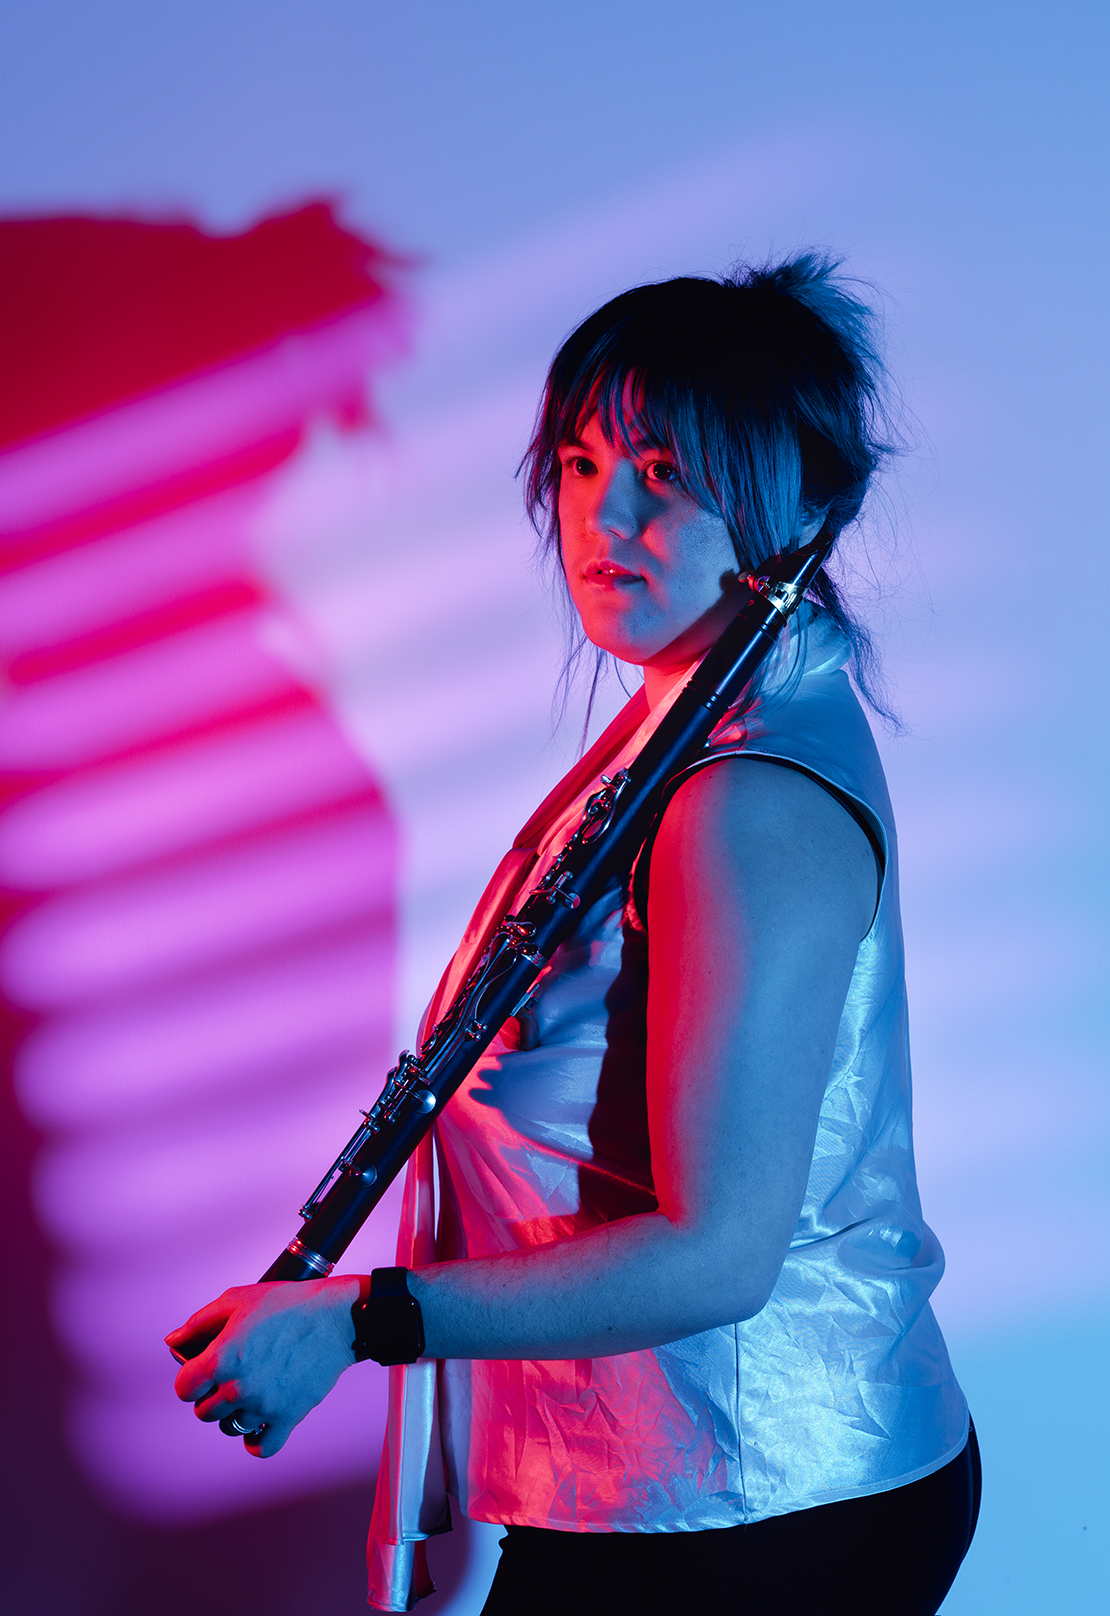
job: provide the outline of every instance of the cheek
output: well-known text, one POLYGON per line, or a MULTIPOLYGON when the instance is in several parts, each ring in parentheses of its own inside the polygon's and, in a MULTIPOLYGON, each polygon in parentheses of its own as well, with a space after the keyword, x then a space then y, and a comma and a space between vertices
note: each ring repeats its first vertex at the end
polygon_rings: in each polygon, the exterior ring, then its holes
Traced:
POLYGON ((671 570, 672 586, 675 597, 708 607, 722 594, 723 582, 727 575, 736 573, 737 565, 727 530, 723 532, 714 524, 708 527, 704 522, 692 525, 684 531, 674 553, 674 563, 671 570))
POLYGON ((564 569, 568 571, 573 563, 578 545, 581 528, 581 518, 575 507, 575 501, 561 495, 557 506, 558 526, 558 550, 564 569))
POLYGON ((736 576, 738 565, 731 539, 723 522, 719 519, 712 519, 702 535, 704 566, 706 573, 711 575, 715 589, 720 589, 726 576, 736 576))

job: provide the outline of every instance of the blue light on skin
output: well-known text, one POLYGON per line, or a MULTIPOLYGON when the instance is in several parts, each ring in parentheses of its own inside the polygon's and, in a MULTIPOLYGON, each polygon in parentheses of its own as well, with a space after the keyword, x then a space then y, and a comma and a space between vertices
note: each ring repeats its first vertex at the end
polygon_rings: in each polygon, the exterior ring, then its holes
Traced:
MULTIPOLYGON (((562 559, 570 593, 589 641, 623 661, 643 667, 648 705, 654 708, 681 675, 715 642, 741 604, 735 551, 723 516, 700 505, 683 487, 672 452, 630 433, 631 444, 608 441, 595 414, 582 428, 579 438, 561 446, 558 508, 562 559)), ((806 543, 821 527, 820 515, 803 528, 797 542, 806 543)))

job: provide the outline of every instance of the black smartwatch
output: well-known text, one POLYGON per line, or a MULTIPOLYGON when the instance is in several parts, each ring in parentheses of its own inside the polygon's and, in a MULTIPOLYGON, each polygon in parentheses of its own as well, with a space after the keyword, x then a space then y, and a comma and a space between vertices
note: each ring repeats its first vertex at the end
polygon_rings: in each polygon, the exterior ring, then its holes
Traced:
POLYGON ((408 1270, 403 1267, 373 1269, 369 1296, 353 1303, 351 1310, 355 1333, 354 1352, 356 1362, 372 1359, 386 1366, 413 1363, 424 1353, 425 1339, 421 1312, 418 1301, 408 1293, 406 1281, 408 1270))

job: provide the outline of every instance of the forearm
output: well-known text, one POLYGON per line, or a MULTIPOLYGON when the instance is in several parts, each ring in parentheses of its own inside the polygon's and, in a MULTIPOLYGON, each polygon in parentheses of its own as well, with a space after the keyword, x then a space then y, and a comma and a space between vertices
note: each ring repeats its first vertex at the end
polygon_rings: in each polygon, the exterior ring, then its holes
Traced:
POLYGON ((756 1270, 767 1266, 752 1259, 747 1276, 742 1254, 722 1250, 723 1238, 695 1229, 683 1229, 658 1212, 622 1219, 541 1247, 485 1258, 435 1264, 413 1271, 408 1286, 422 1307, 428 1356, 451 1358, 521 1358, 556 1359, 612 1355, 652 1347, 749 1316, 760 1308, 766 1291, 756 1270))
POLYGON ((793 1237, 811 1169, 816 1132, 846 994, 875 902, 875 858, 860 828, 819 785, 786 769, 742 763, 707 771, 682 785, 663 820, 652 857, 646 1081, 653 1181, 661 1211, 619 1220, 551 1244, 487 1259, 433 1265, 418 1271, 410 1285, 423 1310, 428 1353, 439 1357, 560 1358, 612 1355, 658 1345, 757 1314, 770 1295, 793 1237))

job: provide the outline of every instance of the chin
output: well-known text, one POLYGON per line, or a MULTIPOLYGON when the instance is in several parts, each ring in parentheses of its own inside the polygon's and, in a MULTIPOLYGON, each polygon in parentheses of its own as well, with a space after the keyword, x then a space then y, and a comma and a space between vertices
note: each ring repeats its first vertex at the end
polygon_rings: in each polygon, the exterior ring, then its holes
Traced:
POLYGON ((624 663, 641 667, 646 656, 641 647, 629 643, 610 633, 598 633, 583 625, 583 631, 588 641, 599 650, 605 652, 624 663))
POLYGON ((621 624, 606 619, 605 614, 595 612, 579 613, 583 633, 592 645, 624 662, 639 665, 654 653, 654 648, 646 650, 642 642, 621 631, 621 624))

